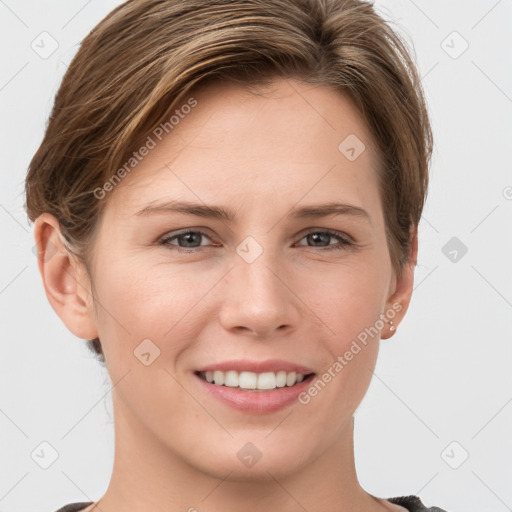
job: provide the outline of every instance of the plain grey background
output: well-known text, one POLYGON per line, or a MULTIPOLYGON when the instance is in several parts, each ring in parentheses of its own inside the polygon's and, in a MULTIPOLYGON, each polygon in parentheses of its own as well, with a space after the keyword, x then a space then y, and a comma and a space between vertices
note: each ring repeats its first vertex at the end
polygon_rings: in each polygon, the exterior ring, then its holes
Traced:
MULTIPOLYGON (((429 196, 420 227, 419 256, 411 307, 393 339, 382 342, 376 372, 367 394, 356 413, 356 467, 362 487, 378 497, 418 494, 428 506, 437 505, 451 512, 503 512, 512 510, 512 321, 512 167, 509 153, 512 139, 512 0, 434 1, 376 1, 377 8, 413 46, 428 101, 435 141, 429 196)), ((107 488, 112 467, 113 435, 110 383, 107 374, 85 349, 85 342, 69 333, 46 300, 36 262, 33 234, 24 211, 23 181, 28 164, 40 143, 53 99, 66 67, 83 37, 119 2, 111 0, 26 1, 0 0, 1 75, 0 80, 2 179, 0 190, 0 224, 4 248, 0 267, 1 339, 0 376, 0 511, 51 512, 69 502, 97 500, 107 488)))

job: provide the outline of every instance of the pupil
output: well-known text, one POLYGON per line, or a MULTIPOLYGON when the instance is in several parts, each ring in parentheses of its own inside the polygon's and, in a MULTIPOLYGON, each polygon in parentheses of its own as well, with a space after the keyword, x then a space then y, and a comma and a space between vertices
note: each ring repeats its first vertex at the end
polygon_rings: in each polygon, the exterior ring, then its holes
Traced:
POLYGON ((318 241, 319 238, 325 240, 323 241, 327 243, 324 245, 329 245, 329 242, 328 244, 331 235, 327 233, 315 233, 308 235, 308 236, 317 241, 318 241))
POLYGON ((185 242, 187 247, 189 247, 189 243, 194 243, 194 237, 196 237, 197 233, 190 232, 182 235, 181 235, 186 242, 185 242))

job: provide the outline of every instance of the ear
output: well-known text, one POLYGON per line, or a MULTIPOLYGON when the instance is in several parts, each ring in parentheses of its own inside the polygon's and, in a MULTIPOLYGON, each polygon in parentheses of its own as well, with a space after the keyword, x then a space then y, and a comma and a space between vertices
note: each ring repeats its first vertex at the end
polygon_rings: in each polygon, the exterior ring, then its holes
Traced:
POLYGON ((98 337, 94 317, 93 301, 89 277, 85 266, 67 249, 65 240, 61 232, 59 222, 52 214, 44 213, 36 219, 34 227, 34 236, 38 251, 38 265, 47 297, 54 310, 69 330, 78 337, 84 339, 92 339, 98 337))
POLYGON ((394 276, 395 285, 391 289, 391 294, 388 298, 386 303, 385 312, 392 311, 396 313, 394 317, 388 314, 387 318, 393 321, 394 330, 390 331, 391 324, 386 323, 386 327, 382 330, 381 339, 387 339, 394 335, 399 324, 403 318, 409 306, 412 294, 414 281, 414 271, 417 261, 418 243, 417 228, 411 229, 411 250, 409 260, 404 265, 401 276, 394 276))

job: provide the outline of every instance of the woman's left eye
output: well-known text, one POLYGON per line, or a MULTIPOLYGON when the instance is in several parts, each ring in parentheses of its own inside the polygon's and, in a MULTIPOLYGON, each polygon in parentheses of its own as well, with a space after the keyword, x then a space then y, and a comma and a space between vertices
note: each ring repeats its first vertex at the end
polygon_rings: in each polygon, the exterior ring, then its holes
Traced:
MULTIPOLYGON (((349 236, 341 232, 330 230, 318 230, 311 231, 304 236, 301 240, 307 239, 310 242, 316 244, 320 243, 320 245, 314 245, 308 247, 317 247, 321 248, 326 247, 324 250, 342 250, 349 246, 355 245, 349 236), (332 245, 328 242, 333 238, 337 238, 340 243, 332 245)), ((182 252, 194 252, 193 250, 203 246, 200 242, 203 237, 209 238, 207 234, 201 231, 193 230, 189 230, 184 232, 164 237, 160 240, 160 245, 171 246, 175 250, 182 252), (171 243, 176 240, 178 244, 171 243), (184 244, 180 246, 180 242, 184 244)))
POLYGON ((302 238, 312 242, 319 242, 321 243, 326 242, 326 245, 317 245, 312 247, 328 247, 322 250, 342 250, 349 246, 355 245, 349 236, 343 233, 337 231, 329 230, 318 230, 314 231, 311 231, 302 238), (339 243, 334 245, 328 243, 330 238, 337 238, 339 241, 339 243))

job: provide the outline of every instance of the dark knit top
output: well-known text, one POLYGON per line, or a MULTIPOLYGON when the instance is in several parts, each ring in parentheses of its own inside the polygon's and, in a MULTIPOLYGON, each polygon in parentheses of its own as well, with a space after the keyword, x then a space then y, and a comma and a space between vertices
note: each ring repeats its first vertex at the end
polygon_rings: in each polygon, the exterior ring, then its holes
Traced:
MULTIPOLYGON (((411 495, 410 496, 406 496, 390 498, 387 500, 391 503, 403 506, 405 508, 410 512, 448 512, 443 509, 436 507, 431 507, 427 508, 421 501, 419 497, 411 495)), ((68 504, 56 511, 57 512, 77 512, 87 507, 93 503, 91 502, 78 502, 74 503, 68 504)))

